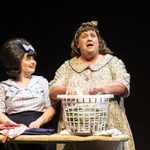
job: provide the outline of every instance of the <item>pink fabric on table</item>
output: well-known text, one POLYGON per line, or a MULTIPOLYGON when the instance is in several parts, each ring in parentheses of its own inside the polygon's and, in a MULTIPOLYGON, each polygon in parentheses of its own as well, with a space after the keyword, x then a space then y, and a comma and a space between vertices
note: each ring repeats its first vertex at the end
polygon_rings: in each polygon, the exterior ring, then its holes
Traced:
POLYGON ((23 124, 15 124, 8 122, 7 122, 3 124, 0 124, 0 133, 4 135, 4 139, 3 137, 2 141, 4 144, 9 136, 9 138, 14 138, 21 134, 27 129, 29 128, 25 125, 23 124))

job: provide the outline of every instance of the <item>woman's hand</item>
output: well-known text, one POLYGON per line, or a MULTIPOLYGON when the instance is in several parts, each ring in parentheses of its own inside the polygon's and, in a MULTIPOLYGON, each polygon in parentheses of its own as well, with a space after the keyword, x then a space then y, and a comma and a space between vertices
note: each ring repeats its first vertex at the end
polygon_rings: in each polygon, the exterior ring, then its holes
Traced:
POLYGON ((102 86, 96 86, 94 87, 90 87, 84 90, 83 93, 86 95, 95 95, 99 93, 99 94, 103 93, 103 90, 102 86))
POLYGON ((76 89, 71 87, 66 87, 66 93, 64 94, 69 95, 76 95, 77 93, 76 89))
POLYGON ((34 121, 29 124, 29 128, 40 128, 41 124, 37 119, 36 121, 34 121))

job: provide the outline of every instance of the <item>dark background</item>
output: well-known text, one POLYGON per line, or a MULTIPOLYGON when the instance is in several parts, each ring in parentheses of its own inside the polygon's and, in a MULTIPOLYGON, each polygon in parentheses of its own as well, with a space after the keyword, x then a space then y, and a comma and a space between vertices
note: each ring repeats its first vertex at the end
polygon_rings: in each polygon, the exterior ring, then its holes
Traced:
MULTIPOLYGON (((125 101, 126 110, 135 141, 136 146, 136 150, 149 150, 149 146, 148 141, 150 132, 149 121, 149 107, 150 103, 149 94, 150 87, 149 76, 149 59, 150 29, 150 12, 148 3, 143 1, 134 3, 121 1, 119 4, 110 1, 103 3, 100 1, 85 2, 81 1, 60 2, 56 1, 51 4, 51 0, 47 5, 44 1, 39 3, 37 2, 31 5, 30 2, 24 1, 20 1, 17 3, 6 1, 6 4, 2 3, 0 11, 0 47, 7 39, 14 37, 23 37, 32 43, 38 54, 38 63, 36 71, 36 74, 45 76, 50 81, 53 77, 56 70, 65 60, 70 58, 70 44, 76 30, 80 25, 83 22, 94 20, 99 21, 99 27, 102 36, 107 43, 108 47, 113 51, 115 55, 123 60, 126 66, 127 70, 131 75, 131 94, 125 101)), ((0 80, 5 79, 5 75, 1 67, 0 70, 0 80)))

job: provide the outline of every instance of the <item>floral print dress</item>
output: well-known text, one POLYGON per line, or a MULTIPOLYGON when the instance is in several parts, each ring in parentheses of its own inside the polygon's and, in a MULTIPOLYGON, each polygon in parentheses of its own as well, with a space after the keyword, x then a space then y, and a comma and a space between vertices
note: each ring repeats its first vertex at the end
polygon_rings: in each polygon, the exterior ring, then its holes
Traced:
MULTIPOLYGON (((102 149, 103 150, 135 150, 134 142, 131 130, 125 112, 124 105, 123 100, 124 102, 124 98, 128 97, 130 92, 130 76, 126 69, 124 64, 121 59, 120 59, 115 56, 108 54, 107 53, 104 57, 99 60, 100 61, 88 67, 78 62, 76 57, 66 61, 60 66, 56 72, 54 79, 49 83, 51 89, 56 86, 62 85, 82 89, 91 86, 105 85, 114 81, 117 81, 123 84, 128 89, 128 93, 126 95, 122 95, 118 101, 116 97, 114 99, 110 101, 109 108, 109 113, 107 125, 107 129, 116 128, 124 134, 126 134, 130 136, 129 140, 125 142, 121 142, 120 144, 115 146, 115 144, 110 142, 111 143, 103 143, 105 142, 99 143, 97 142, 75 144, 58 144, 57 149, 60 150, 83 150, 81 149, 92 150, 90 149, 98 150, 102 149)), ((58 132, 65 129, 65 123, 64 123, 62 115, 63 111, 61 111, 61 113, 58 126, 58 132)))

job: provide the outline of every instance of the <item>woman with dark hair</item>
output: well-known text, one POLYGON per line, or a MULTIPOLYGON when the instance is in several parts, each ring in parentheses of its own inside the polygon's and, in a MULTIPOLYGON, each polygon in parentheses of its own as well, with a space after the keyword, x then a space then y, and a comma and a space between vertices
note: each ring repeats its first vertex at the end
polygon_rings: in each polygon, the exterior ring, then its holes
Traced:
MULTIPOLYGON (((80 150, 84 149, 89 150, 93 149, 94 150, 135 150, 133 137, 124 109, 124 98, 128 97, 130 93, 130 74, 128 73, 122 60, 113 55, 113 53, 107 46, 105 42, 100 34, 97 21, 91 21, 80 24, 82 25, 77 29, 71 45, 71 54, 72 58, 70 60, 66 60, 57 70, 53 80, 50 83, 50 96, 53 100, 60 101, 56 96, 62 94, 75 95, 79 94, 88 95, 111 94, 115 97, 110 101, 109 106, 108 119, 106 127, 107 130, 112 129, 116 129, 129 136, 129 140, 125 142, 115 142, 117 143, 109 142, 91 142, 84 144, 85 143, 65 144, 58 144, 58 150, 80 150)), ((63 118, 62 111, 58 126, 58 131, 60 132, 66 129, 65 119, 63 118)))
POLYGON ((14 39, 16 38, 12 39, 11 39, 5 43, 3 45, 0 52, 0 59, 2 63, 3 64, 6 71, 6 74, 9 76, 7 77, 14 80, 18 80, 21 70, 21 61, 23 58, 25 53, 29 54, 28 55, 28 56, 32 56, 35 60, 37 54, 36 53, 34 49, 29 42, 22 38, 18 39, 14 39))
MULTIPOLYGON (((8 122, 16 124, 24 124, 30 128, 52 128, 51 120, 55 114, 55 106, 53 102, 49 98, 49 90, 48 83, 47 79, 42 76, 32 75, 35 71, 36 67, 36 59, 37 55, 35 50, 29 42, 23 38, 14 38, 4 43, 0 51, 0 59, 3 65, 7 75, 8 79, 0 82, 0 123, 4 123, 8 122)), ((46 149, 47 145, 45 146, 40 146, 35 144, 33 148, 35 149, 42 150, 46 149)), ((27 149, 26 144, 24 144, 20 149, 27 149)), ((29 145, 29 146, 31 150, 31 145, 29 145)), ((53 149, 54 147, 49 147, 53 149)))

